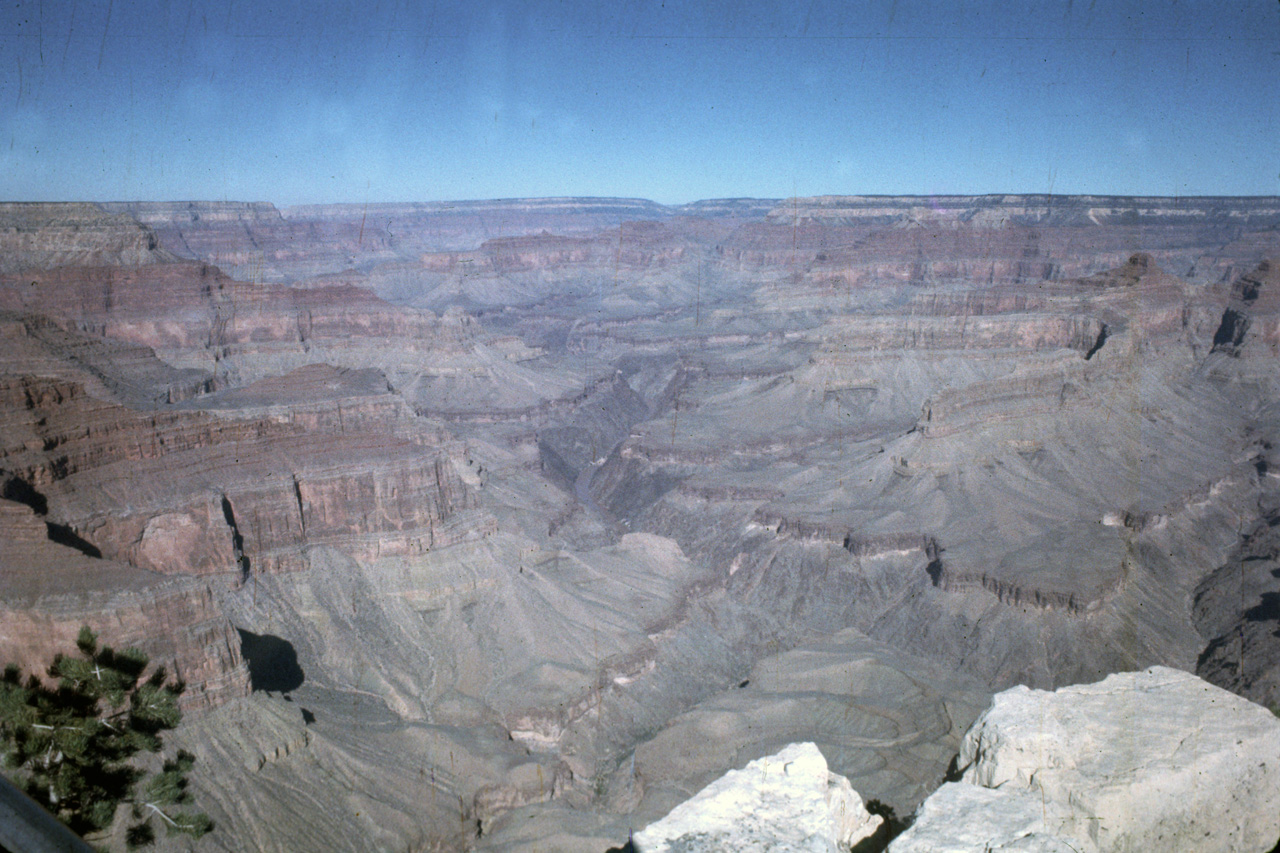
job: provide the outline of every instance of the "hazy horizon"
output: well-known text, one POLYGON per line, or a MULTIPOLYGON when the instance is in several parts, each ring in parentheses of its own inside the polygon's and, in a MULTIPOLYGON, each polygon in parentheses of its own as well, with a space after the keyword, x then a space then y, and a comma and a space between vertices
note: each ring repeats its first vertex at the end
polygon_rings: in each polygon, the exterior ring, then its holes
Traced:
POLYGON ((316 203, 560 197, 645 198, 669 205, 716 198, 782 198, 818 195, 978 195, 995 194, 1232 196, 1280 194, 1275 138, 1280 126, 1280 8, 1259 2, 965 3, 874 2, 857 8, 817 1, 796 9, 760 4, 634 2, 617 8, 579 2, 456 4, 275 4, 114 2, 106 3, 19 2, 0 11, 0 103, 0 197, 7 200, 270 199, 279 207, 316 203))
POLYGON ((820 193, 809 196, 780 197, 736 196, 691 199, 686 201, 662 202, 637 196, 580 196, 562 195, 427 199, 421 198, 361 200, 335 199, 294 203, 282 203, 266 198, 211 198, 189 197, 160 198, 48 199, 0 199, 0 204, 67 204, 84 203, 108 205, 160 205, 193 204, 268 205, 281 211, 296 208, 337 206, 374 208, 378 206, 496 204, 516 202, 589 201, 609 201, 650 204, 670 209, 676 209, 718 202, 771 202, 781 205, 793 200, 822 199, 917 199, 931 201, 950 198, 973 199, 1008 197, 1067 199, 1078 198, 1193 201, 1198 200, 1280 200, 1280 193, 1231 195, 1209 194, 1160 195, 1085 193, 994 192, 956 193, 930 195, 911 193, 820 193))

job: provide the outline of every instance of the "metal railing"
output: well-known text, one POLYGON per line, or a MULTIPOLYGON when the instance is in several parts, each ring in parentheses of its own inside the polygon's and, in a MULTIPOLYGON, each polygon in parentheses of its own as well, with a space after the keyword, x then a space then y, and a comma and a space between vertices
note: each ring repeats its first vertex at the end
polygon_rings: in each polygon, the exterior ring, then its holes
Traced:
POLYGON ((0 851, 10 851, 14 853, 95 853, 92 848, 38 804, 4 777, 0 775, 0 851))

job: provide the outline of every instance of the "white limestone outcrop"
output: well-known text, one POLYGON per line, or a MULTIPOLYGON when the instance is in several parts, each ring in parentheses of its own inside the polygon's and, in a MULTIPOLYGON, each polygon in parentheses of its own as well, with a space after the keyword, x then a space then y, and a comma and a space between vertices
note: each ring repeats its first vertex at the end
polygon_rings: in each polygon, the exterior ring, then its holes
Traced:
POLYGON ((1085 849, 1102 851, 1193 850, 1203 853, 1271 850, 1280 835, 1280 722, 1270 711, 1182 671, 1154 666, 1142 672, 1115 674, 1096 684, 1071 686, 1052 692, 1017 687, 997 695, 964 737, 958 765, 965 768, 961 783, 946 785, 925 802, 913 827, 893 842, 890 852, 1085 849))
POLYGON ((891 853, 986 853, 1098 853, 1093 843, 1064 837, 1045 830, 1041 799, 1028 791, 997 790, 961 783, 945 783, 921 805, 914 824, 890 846, 891 853))
POLYGON ((734 850, 768 850, 780 853, 830 853, 849 850, 851 846, 874 834, 883 818, 871 815, 845 777, 829 772, 825 758, 813 743, 791 744, 776 754, 752 761, 744 769, 731 771, 633 837, 634 847, 642 853, 689 853, 734 850))

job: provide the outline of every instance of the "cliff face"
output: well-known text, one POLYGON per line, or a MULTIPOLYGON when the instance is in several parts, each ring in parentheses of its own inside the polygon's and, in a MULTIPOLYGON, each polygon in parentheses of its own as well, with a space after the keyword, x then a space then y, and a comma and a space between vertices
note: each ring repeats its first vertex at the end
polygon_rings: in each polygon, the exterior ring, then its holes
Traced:
POLYGON ((1238 356, 1244 353, 1255 359, 1269 360, 1280 353, 1280 272, 1271 261, 1264 261, 1260 266, 1236 279, 1231 285, 1229 301, 1213 337, 1214 350, 1238 356))
POLYGON ((193 202, 123 202, 102 204, 105 209, 137 220, 153 230, 164 246, 183 258, 198 259, 217 266, 239 280, 258 283, 283 280, 286 269, 294 275, 304 271, 326 272, 393 258, 389 232, 377 225, 364 229, 361 221, 340 220, 288 222, 271 203, 193 202))
MULTIPOLYGON (((435 203, 303 205, 279 210, 269 203, 201 202, 129 202, 102 204, 105 210, 130 216, 152 229, 165 246, 183 257, 200 259, 220 267, 237 279, 256 282, 293 280, 351 269, 365 270, 379 263, 445 249, 472 249, 489 239, 538 234, 546 230, 559 234, 588 234, 629 221, 669 219, 677 211, 645 200, 566 198, 435 203)), ((741 205, 726 208, 727 215, 740 215, 744 209, 741 205)), ((748 205, 746 215, 763 215, 764 211, 748 205)))
POLYGON ((160 248, 160 241, 156 233, 125 213, 106 213, 102 206, 88 203, 20 203, 0 202, 0 273, 94 264, 148 264, 173 258, 170 253, 160 248))
POLYGON ((1269 707, 1280 706, 1280 650, 1274 642, 1280 627, 1280 610, 1276 583, 1280 570, 1280 478, 1274 475, 1280 463, 1273 438, 1261 438, 1250 457, 1256 471, 1261 471, 1263 488, 1253 512, 1242 519, 1239 543, 1215 570, 1202 580, 1195 590, 1192 614, 1196 627, 1207 643, 1197 660, 1196 671, 1203 679, 1269 707))
POLYGON ((1280 206, 1268 198, 1146 198, 998 195, 917 197, 828 197, 786 200, 716 200, 669 207, 634 199, 536 199, 409 204, 313 205, 277 210, 267 203, 111 203, 99 208, 137 218, 173 252, 219 266, 243 281, 294 281, 339 274, 383 276, 398 265, 429 253, 428 268, 449 264, 439 252, 473 252, 485 242, 550 235, 589 238, 615 228, 669 223, 684 233, 697 233, 712 224, 731 230, 714 232, 715 262, 740 271, 772 267, 805 270, 818 281, 850 287, 893 281, 1038 281, 1081 276, 1118 266, 1138 247, 1175 272, 1193 271, 1216 278, 1244 271, 1232 264, 1256 264, 1267 252, 1266 232, 1280 224, 1280 206))
MULTIPOLYGON (((472 534, 449 521, 475 504, 458 472, 459 446, 441 428, 423 420, 392 391, 382 371, 314 365, 287 379, 246 385, 246 381, 327 354, 334 362, 368 363, 373 353, 398 348, 402 359, 427 359, 466 339, 458 324, 446 329, 429 313, 396 309, 359 290, 302 291, 236 282, 206 264, 176 261, 160 249, 141 267, 119 234, 156 236, 123 213, 106 215, 93 206, 52 205, 32 230, 34 245, 18 247, 23 272, 0 279, 1 325, 9 345, 0 357, 0 470, 6 494, 25 505, 41 551, 8 550, 5 570, 29 578, 31 565, 48 564, 50 590, 82 573, 103 578, 101 585, 61 597, 24 597, 20 587, 6 591, 14 631, 4 651, 31 664, 69 644, 81 624, 90 624, 114 645, 138 645, 189 682, 189 705, 207 708, 248 690, 237 637, 222 608, 224 593, 258 572, 306 569, 313 547, 337 547, 360 557, 421 553, 472 534), (126 578, 134 592, 111 595, 111 584, 126 578)), ((195 205, 185 208, 190 223, 237 224, 280 221, 273 209, 195 205)), ((153 222, 174 213, 152 209, 153 222)))
POLYGON ((180 702, 185 709, 205 709, 249 692, 248 672, 241 658, 239 640, 220 607, 216 588, 190 577, 168 577, 94 555, 91 547, 55 524, 38 517, 29 506, 0 499, 0 607, 4 627, 0 634, 0 661, 20 663, 40 673, 56 654, 73 652, 80 626, 92 625, 104 645, 139 648, 174 677, 188 684, 180 702))
MULTIPOLYGON (((363 401, 348 399, 346 419, 290 422, 258 417, 221 418, 198 412, 139 413, 87 396, 80 386, 23 377, 0 381, 6 447, 0 451, 0 464, 58 518, 108 556, 164 573, 267 571, 302 565, 302 547, 352 537, 374 537, 361 551, 423 550, 436 543, 435 527, 472 502, 446 454, 407 438, 363 432, 363 401)), ((384 405, 374 398, 375 412, 384 405)))
POLYGON ((882 224, 938 222, 953 226, 1000 227, 1006 225, 1150 225, 1199 227, 1238 224, 1258 229, 1275 226, 1280 215, 1280 206, 1274 198, 1181 197, 1059 196, 1039 194, 1002 194, 978 196, 825 196, 785 200, 768 213, 769 221, 841 225, 869 220, 882 224))
MULTIPOLYGON (((475 504, 450 458, 455 451, 435 443, 438 434, 407 429, 399 436, 369 430, 370 421, 387 424, 385 382, 379 395, 354 393, 334 403, 314 404, 296 420, 255 414, 241 399, 230 417, 191 411, 138 412, 88 396, 80 385, 29 377, 2 380, 5 445, 0 455, 6 493, 39 512, 43 520, 27 526, 64 556, 52 562, 44 553, 7 549, 4 570, 25 577, 41 566, 44 583, 57 590, 82 573, 102 576, 101 586, 76 595, 16 599, 14 588, 4 594, 15 631, 4 651, 23 661, 38 661, 56 644, 71 641, 82 623, 104 632, 104 642, 139 645, 188 681, 192 707, 216 703, 246 690, 247 679, 239 660, 239 641, 222 611, 218 592, 263 572, 306 569, 315 546, 337 547, 363 559, 422 552, 473 535, 450 522, 475 504), (127 565, 136 578, 151 578, 133 595, 114 594, 112 584, 127 565), (22 651, 37 630, 46 633, 38 645, 22 651), (212 586, 204 586, 192 576, 210 576, 212 586)), ((343 375, 331 369, 309 387, 339 384, 343 375)))
POLYGON ((434 315, 397 309, 353 287, 301 290, 233 281, 216 268, 202 264, 168 263, 144 267, 73 267, 0 278, 0 307, 14 312, 39 313, 90 333, 166 351, 205 350, 219 358, 280 345, 310 346, 332 337, 357 345, 369 338, 398 337, 420 341, 441 329, 434 315))

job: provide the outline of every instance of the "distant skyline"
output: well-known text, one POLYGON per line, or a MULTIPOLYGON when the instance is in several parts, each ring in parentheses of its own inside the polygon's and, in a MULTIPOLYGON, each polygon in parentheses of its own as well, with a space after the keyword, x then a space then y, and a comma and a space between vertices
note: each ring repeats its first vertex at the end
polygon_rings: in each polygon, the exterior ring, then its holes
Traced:
POLYGON ((1086 193, 1124 195, 1280 195, 1280 2, 1054 0, 1050 2, 667 2, 399 2, 303 3, 10 1, 0 11, 0 200, 264 200, 278 205, 562 196, 623 196, 674 204, 709 198, 842 194, 1086 193))

